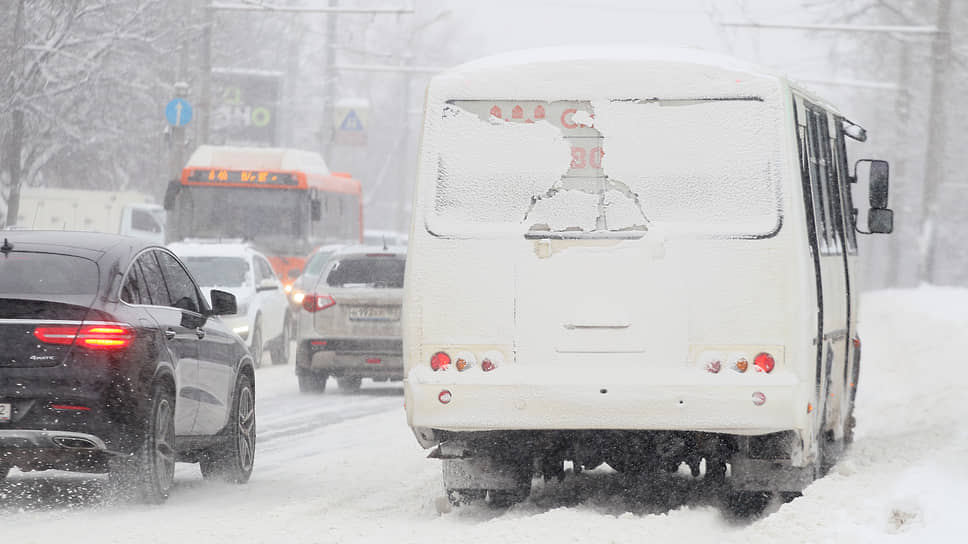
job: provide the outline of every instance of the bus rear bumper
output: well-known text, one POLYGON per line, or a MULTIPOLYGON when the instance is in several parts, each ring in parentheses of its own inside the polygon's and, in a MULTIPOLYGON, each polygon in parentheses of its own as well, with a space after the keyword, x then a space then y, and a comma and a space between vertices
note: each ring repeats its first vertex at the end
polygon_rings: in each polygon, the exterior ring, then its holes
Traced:
POLYGON ((405 399, 409 424, 414 428, 459 432, 502 430, 666 430, 697 431, 743 435, 756 435, 805 427, 807 423, 807 403, 801 401, 797 383, 777 385, 736 385, 696 386, 623 383, 617 380, 609 384, 557 384, 528 383, 511 384, 425 383, 411 374, 405 382, 405 399))

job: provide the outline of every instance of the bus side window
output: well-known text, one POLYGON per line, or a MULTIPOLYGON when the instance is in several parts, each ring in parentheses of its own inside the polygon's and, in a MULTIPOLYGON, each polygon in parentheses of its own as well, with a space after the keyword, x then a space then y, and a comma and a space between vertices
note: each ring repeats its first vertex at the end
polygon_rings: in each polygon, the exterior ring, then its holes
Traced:
POLYGON ((813 108, 806 108, 807 116, 807 156, 811 195, 814 206, 814 215, 816 223, 818 243, 822 255, 828 255, 836 253, 836 247, 832 244, 833 236, 826 194, 826 169, 821 169, 822 156, 820 150, 820 141, 826 141, 820 130, 818 120, 819 116, 813 108))
POLYGON ((845 235, 848 255, 857 255, 857 244, 853 213, 853 206, 851 193, 849 168, 847 160, 846 147, 843 129, 843 124, 840 118, 834 118, 837 124, 836 139, 832 142, 833 154, 838 177, 844 221, 845 235))
POLYGON ((821 180, 824 181, 825 205, 828 211, 831 229, 829 233, 832 237, 831 241, 836 254, 843 255, 844 224, 840 185, 840 178, 835 164, 832 158, 831 147, 835 144, 834 139, 830 135, 827 112, 822 112, 817 116, 820 147, 821 180))

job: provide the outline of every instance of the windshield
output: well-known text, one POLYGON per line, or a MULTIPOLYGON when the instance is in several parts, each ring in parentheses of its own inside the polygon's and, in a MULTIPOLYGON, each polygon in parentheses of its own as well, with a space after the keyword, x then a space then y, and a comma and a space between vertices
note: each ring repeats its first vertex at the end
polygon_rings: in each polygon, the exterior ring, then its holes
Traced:
POLYGON ((295 190, 210 187, 198 186, 183 186, 178 196, 178 230, 183 237, 212 238, 238 238, 259 242, 269 247, 281 249, 295 247, 305 238, 308 228, 308 214, 304 212, 306 197, 305 193, 295 190))
POLYGON ((182 259, 200 285, 208 287, 241 287, 247 283, 250 267, 246 259, 235 257, 186 257, 182 259))
POLYGON ((404 281, 405 260, 397 257, 376 256, 372 257, 356 257, 342 259, 335 263, 327 275, 326 284, 332 287, 349 287, 356 286, 394 288, 402 288, 404 281))
POLYGON ((717 235, 759 236, 775 231, 779 223, 779 109, 754 96, 722 99, 660 99, 588 101, 452 101, 445 107, 440 137, 448 143, 439 149, 439 174, 427 228, 438 236, 508 233, 556 237, 591 235, 639 237, 656 224, 690 232, 717 235))

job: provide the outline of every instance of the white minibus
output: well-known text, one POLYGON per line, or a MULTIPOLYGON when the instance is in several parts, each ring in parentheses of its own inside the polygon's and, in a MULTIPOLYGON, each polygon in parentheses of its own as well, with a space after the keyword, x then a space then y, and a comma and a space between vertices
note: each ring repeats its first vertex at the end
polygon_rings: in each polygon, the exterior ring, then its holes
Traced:
POLYGON ((867 133, 828 103, 787 79, 728 58, 692 50, 594 47, 545 49, 506 54, 466 64, 434 77, 428 88, 408 251, 403 312, 406 412, 418 442, 443 462, 443 484, 452 503, 481 499, 501 505, 526 499, 534 476, 561 477, 567 465, 576 473, 606 463, 616 471, 646 478, 662 471, 690 470, 737 499, 795 494, 826 471, 851 440, 860 351, 857 329, 857 233, 890 233, 894 214, 887 206, 888 163, 848 160, 845 139, 864 140, 867 133), (859 227, 851 192, 859 170, 871 203, 860 211, 867 224, 859 227))

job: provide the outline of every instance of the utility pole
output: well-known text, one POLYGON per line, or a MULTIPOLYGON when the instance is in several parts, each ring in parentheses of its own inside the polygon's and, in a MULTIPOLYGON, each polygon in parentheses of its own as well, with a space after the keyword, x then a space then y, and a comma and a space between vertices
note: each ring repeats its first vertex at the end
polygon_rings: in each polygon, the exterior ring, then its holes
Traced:
POLYGON ((22 152, 25 126, 23 105, 20 101, 23 94, 26 55, 25 54, 25 0, 20 0, 17 7, 14 30, 14 53, 15 57, 13 77, 9 77, 12 88, 11 96, 14 100, 11 131, 8 141, 9 145, 7 151, 8 170, 10 182, 10 189, 7 201, 7 211, 6 226, 15 226, 18 220, 22 178, 22 152))
POLYGON ((947 71, 950 62, 951 44, 949 29, 950 0, 939 0, 937 15, 938 32, 932 45, 932 70, 926 159, 921 208, 921 245, 919 280, 929 282, 933 280, 934 272, 934 240, 936 236, 935 215, 937 206, 938 188, 943 182, 946 141, 946 126, 944 96, 947 71))
MULTIPOLYGON (((327 165, 332 165, 333 119, 333 107, 335 99, 337 77, 333 67, 335 63, 335 48, 337 12, 327 13, 327 19, 325 41, 325 67, 323 72, 324 84, 322 127, 322 153, 327 165)), ((328 8, 335 10, 338 6, 338 0, 328 0, 328 8)))
MULTIPOLYGON (((168 180, 178 179, 185 164, 186 138, 186 128, 184 124, 180 126, 169 126, 170 134, 170 140, 168 180)), ((181 32, 176 80, 173 86, 175 98, 187 98, 189 93, 189 85, 187 81, 189 58, 188 46, 190 42, 187 29, 183 28, 181 32)), ((191 0, 181 0, 180 6, 184 15, 184 20, 190 20, 191 12, 191 0)))
MULTIPOLYGON (((211 59, 212 45, 212 30, 214 19, 214 10, 210 5, 203 5, 202 14, 203 18, 200 59, 200 90, 197 125, 198 144, 203 145, 209 143, 210 133, 211 101, 211 85, 212 63, 211 59)), ((203 3, 207 4, 207 0, 202 0, 203 3)))

